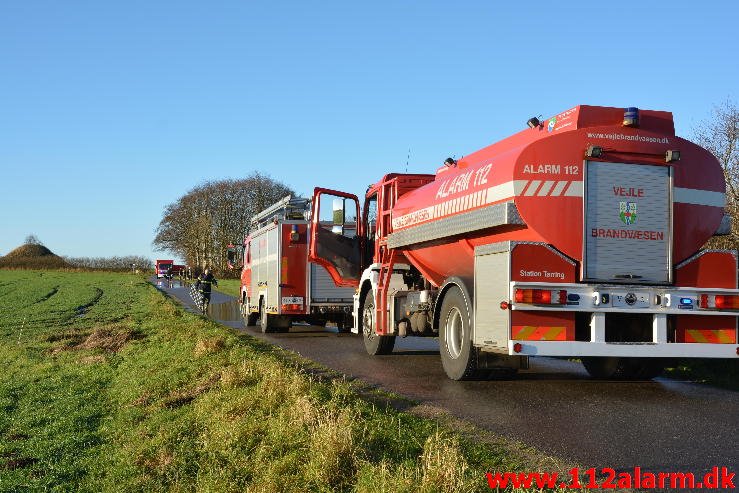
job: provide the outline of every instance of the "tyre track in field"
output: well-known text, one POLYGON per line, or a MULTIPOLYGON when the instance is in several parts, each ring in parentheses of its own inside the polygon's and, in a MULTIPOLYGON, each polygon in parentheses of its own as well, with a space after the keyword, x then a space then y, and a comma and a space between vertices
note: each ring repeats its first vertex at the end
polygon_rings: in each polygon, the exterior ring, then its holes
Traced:
POLYGON ((54 287, 47 294, 33 302, 31 305, 33 305, 45 302, 48 300, 58 292, 60 286, 58 285, 54 287))
POLYGON ((99 302, 100 298, 103 296, 104 292, 102 289, 95 287, 96 294, 91 301, 84 305, 80 305, 76 310, 75 316, 79 317, 84 315, 89 312, 92 307, 99 302))

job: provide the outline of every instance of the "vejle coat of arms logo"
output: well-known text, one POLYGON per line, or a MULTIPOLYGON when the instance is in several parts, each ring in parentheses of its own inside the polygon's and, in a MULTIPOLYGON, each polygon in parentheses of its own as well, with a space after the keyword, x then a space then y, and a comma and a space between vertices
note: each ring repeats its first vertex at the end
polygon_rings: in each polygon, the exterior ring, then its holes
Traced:
POLYGON ((619 215, 623 223, 627 225, 635 224, 637 217, 637 204, 634 202, 620 202, 620 213, 619 215))

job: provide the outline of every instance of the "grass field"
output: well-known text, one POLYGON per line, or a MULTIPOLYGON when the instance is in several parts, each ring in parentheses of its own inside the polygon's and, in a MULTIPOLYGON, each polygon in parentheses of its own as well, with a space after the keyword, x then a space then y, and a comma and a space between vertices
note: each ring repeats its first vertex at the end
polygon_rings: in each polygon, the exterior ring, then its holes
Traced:
POLYGON ((221 292, 234 297, 238 298, 240 294, 241 279, 218 279, 218 285, 215 289, 221 292))
POLYGON ((360 397, 357 385, 339 379, 321 378, 287 353, 180 309, 140 277, 118 274, 0 271, 0 491, 301 491, 479 491, 487 488, 484 472, 530 469, 560 470, 557 462, 502 441, 486 442, 448 430, 434 421, 396 411, 381 394, 367 390, 360 397))

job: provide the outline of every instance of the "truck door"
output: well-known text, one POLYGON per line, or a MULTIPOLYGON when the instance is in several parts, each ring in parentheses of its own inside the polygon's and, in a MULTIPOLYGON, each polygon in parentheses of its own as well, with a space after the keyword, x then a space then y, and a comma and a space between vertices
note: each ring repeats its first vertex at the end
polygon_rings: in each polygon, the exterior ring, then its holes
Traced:
POLYGON ((357 196, 338 191, 320 188, 315 188, 311 208, 311 221, 309 251, 308 256, 309 260, 322 266, 328 271, 336 286, 357 287, 361 273, 360 269, 361 257, 361 227, 359 202, 357 196))
POLYGON ((586 165, 584 269, 585 280, 598 282, 657 283, 669 283, 671 279, 671 191, 670 166, 663 166, 590 161, 586 165))

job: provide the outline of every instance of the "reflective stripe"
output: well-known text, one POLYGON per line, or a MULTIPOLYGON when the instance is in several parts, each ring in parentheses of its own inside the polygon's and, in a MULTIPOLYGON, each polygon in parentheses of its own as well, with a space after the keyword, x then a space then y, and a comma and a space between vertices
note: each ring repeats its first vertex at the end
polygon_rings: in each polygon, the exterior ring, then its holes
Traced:
POLYGON ((673 202, 685 203, 697 205, 701 205, 717 207, 724 207, 726 200, 724 193, 712 191, 687 188, 675 187, 673 191, 673 202))
POLYGON ((512 326, 512 340, 558 340, 562 341, 566 340, 566 327, 562 326, 553 327, 543 326, 512 326))
POLYGON ((685 332, 685 342, 692 343, 708 343, 733 344, 736 342, 735 331, 734 329, 687 329, 685 332))

